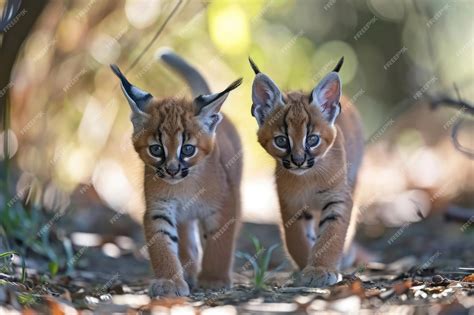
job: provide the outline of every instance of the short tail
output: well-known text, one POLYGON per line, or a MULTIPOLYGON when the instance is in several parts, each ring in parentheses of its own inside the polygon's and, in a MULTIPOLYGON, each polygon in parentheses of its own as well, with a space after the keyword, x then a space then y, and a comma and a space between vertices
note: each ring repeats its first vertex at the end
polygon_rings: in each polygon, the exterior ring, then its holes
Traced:
POLYGON ((190 87, 192 91, 194 97, 202 95, 212 94, 206 81, 203 77, 197 70, 169 48, 162 48, 157 52, 157 57, 163 61, 183 78, 190 87))

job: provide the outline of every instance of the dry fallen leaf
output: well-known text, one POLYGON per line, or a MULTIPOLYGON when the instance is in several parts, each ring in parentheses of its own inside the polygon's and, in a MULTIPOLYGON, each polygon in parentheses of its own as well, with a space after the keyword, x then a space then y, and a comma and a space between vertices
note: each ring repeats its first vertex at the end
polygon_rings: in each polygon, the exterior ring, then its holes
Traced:
POLYGON ((398 296, 406 292, 410 288, 412 287, 412 281, 410 280, 405 280, 405 281, 397 283, 393 285, 393 288, 398 296))
POLYGON ((435 287, 429 287, 424 289, 424 291, 425 291, 431 294, 444 292, 445 288, 444 286, 437 286, 435 287))
POLYGON ((49 310, 52 315, 63 315, 64 313, 62 309, 58 303, 52 299, 48 299, 49 310))
POLYGON ((474 273, 472 274, 471 274, 467 276, 466 276, 461 280, 464 282, 474 282, 474 273))
POLYGON ((363 298, 364 296, 365 298, 365 290, 360 280, 355 280, 357 281, 352 282, 350 286, 350 289, 353 294, 363 298))
POLYGON ((174 306, 185 305, 189 305, 189 299, 181 297, 178 297, 174 298, 160 298, 152 299, 149 304, 141 306, 139 310, 143 311, 147 310, 151 310, 156 307, 161 308, 167 309, 171 309, 174 306))
POLYGON ((366 298, 370 298, 375 297, 380 295, 381 291, 380 289, 376 288, 370 288, 366 290, 365 293, 366 298))

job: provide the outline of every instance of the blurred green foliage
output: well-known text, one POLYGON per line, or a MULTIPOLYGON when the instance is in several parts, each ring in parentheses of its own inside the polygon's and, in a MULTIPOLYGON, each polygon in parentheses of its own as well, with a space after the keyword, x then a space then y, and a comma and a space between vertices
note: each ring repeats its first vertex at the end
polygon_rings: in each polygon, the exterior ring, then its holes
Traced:
MULTIPOLYGON (((406 99, 416 101, 416 93, 428 94, 451 91, 453 80, 457 82, 464 98, 474 98, 473 90, 468 88, 474 74, 472 59, 474 31, 472 20, 474 5, 472 1, 417 0, 317 1, 292 0, 183 1, 177 13, 152 47, 127 75, 133 83, 159 97, 189 95, 188 89, 180 79, 154 58, 155 53, 160 47, 169 46, 194 64, 208 80, 213 90, 218 90, 242 75, 245 83, 228 98, 223 110, 235 123, 243 139, 246 179, 271 174, 274 163, 256 141, 256 124, 250 113, 253 74, 247 60, 248 55, 283 89, 301 89, 309 92, 343 55, 346 60, 341 72, 344 93, 361 111, 367 136, 378 130, 397 108, 399 102, 406 99)), ((11 144, 16 168, 21 172, 32 174, 41 182, 38 195, 49 196, 47 186, 53 184, 63 191, 71 192, 80 184, 95 188, 108 205, 119 211, 138 208, 138 196, 142 167, 131 145, 130 111, 108 66, 113 62, 126 69, 144 49, 177 2, 159 0, 95 1, 51 2, 28 39, 16 64, 11 86, 12 126, 11 144)), ((31 196, 30 204, 43 204, 47 198, 31 196)), ((16 228, 14 215, 8 214, 5 220, 12 220, 13 232, 16 228)))
MULTIPOLYGON (((246 0, 242 1, 184 1, 178 12, 154 46, 128 75, 131 81, 159 97, 187 94, 185 84, 153 57, 160 46, 171 46, 201 70, 215 91, 239 76, 244 76, 244 85, 230 97, 223 109, 236 124, 244 139, 246 174, 258 174, 269 171, 273 164, 255 140, 256 124, 250 114, 250 91, 253 75, 246 60, 251 55, 262 70, 273 78, 282 89, 311 90, 322 76, 330 70, 342 55, 346 58, 341 73, 345 94, 361 110, 368 136, 379 128, 399 101, 411 97, 433 76, 440 78, 429 91, 450 89, 453 80, 459 81, 466 98, 473 93, 462 86, 471 79, 474 72, 472 64, 465 61, 472 55, 472 3, 467 1, 342 1, 337 0, 317 1, 246 0), (428 47, 428 35, 432 38, 433 47, 428 47)), ((174 1, 71 1, 69 5, 52 4, 46 15, 52 22, 40 24, 29 40, 18 66, 13 98, 14 129, 22 140, 18 161, 23 170, 53 178, 69 191, 79 182, 87 182, 96 168, 98 159, 112 159, 122 164, 135 156, 127 138, 130 134, 129 108, 117 89, 117 83, 108 69, 108 64, 114 62, 126 68, 143 50, 174 5, 174 1)), ((125 170, 127 176, 132 177, 137 168, 125 170)))

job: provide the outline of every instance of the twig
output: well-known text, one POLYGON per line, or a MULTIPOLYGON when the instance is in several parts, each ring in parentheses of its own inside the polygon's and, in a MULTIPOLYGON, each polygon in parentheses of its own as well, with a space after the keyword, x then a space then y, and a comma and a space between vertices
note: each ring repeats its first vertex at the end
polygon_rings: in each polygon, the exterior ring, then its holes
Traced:
POLYGON ((451 137, 453 144, 457 150, 464 154, 471 159, 474 159, 474 151, 469 149, 470 148, 465 147, 459 142, 458 138, 458 134, 460 127, 464 121, 464 119, 460 119, 462 120, 457 121, 453 127, 452 130, 451 137))
POLYGON ((468 113, 472 115, 474 115, 474 105, 460 99, 454 99, 450 97, 446 96, 445 96, 438 98, 434 98, 429 101, 432 109, 437 109, 438 107, 443 105, 447 107, 450 107, 458 109, 464 109, 468 113))
MULTIPOLYGON (((470 115, 474 115, 474 106, 462 100, 462 98, 456 83, 452 83, 457 96, 457 100, 447 97, 431 100, 431 105, 432 109, 435 109, 441 105, 452 107, 457 109, 461 111, 469 113, 470 115)), ((470 159, 474 159, 474 152, 468 148, 463 146, 458 139, 458 133, 461 126, 465 119, 461 118, 455 123, 452 129, 451 135, 451 139, 456 150, 457 150, 465 155, 470 159)))
MULTIPOLYGON (((456 100, 448 97, 444 97, 436 100, 431 100, 431 107, 434 109, 442 104, 459 109, 460 110, 465 111, 471 115, 474 115, 474 106, 462 100, 458 88, 454 82, 454 88, 456 92, 458 99, 456 100)), ((474 152, 465 147, 460 144, 457 138, 458 132, 461 125, 463 121, 463 118, 456 122, 456 123, 452 129, 451 137, 454 147, 460 152, 472 159, 474 158, 474 152)), ((426 40, 428 47, 428 52, 432 66, 434 69, 436 64, 435 60, 434 51, 434 47, 431 36, 429 32, 427 32, 426 40)), ((418 1, 417 0, 413 0, 416 12, 426 20, 427 18, 426 11, 422 9, 418 1)))
POLYGON ((451 206, 449 207, 448 207, 446 212, 444 216, 445 216, 446 220, 461 222, 463 223, 469 221, 471 217, 472 217, 474 213, 472 209, 460 207, 458 206, 451 206))
POLYGON ((182 0, 178 0, 175 6, 165 20, 162 25, 157 31, 154 36, 144 49, 140 54, 124 72, 125 72, 125 74, 132 70, 138 63, 145 53, 150 49, 153 44, 158 38, 165 28, 171 19, 176 13, 178 9, 182 2, 182 0))

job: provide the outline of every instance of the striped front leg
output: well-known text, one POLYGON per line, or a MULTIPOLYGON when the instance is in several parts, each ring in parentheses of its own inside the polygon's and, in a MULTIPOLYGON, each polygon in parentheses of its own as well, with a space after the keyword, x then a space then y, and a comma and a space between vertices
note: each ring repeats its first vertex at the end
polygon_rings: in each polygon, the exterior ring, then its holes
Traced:
POLYGON ((152 283, 149 290, 149 295, 153 297, 160 296, 184 296, 189 294, 189 288, 183 277, 183 270, 178 255, 178 238, 176 218, 177 203, 171 200, 157 200, 147 210, 144 217, 144 224, 146 243, 154 273, 156 278, 152 283))
POLYGON ((341 198, 333 197, 325 203, 321 211, 320 220, 318 226, 316 245, 312 248, 310 256, 308 260, 308 265, 304 268, 296 281, 298 285, 317 287, 323 287, 331 285, 341 280, 341 276, 338 272, 338 264, 343 253, 345 239, 351 215, 352 205, 352 198, 341 198))

